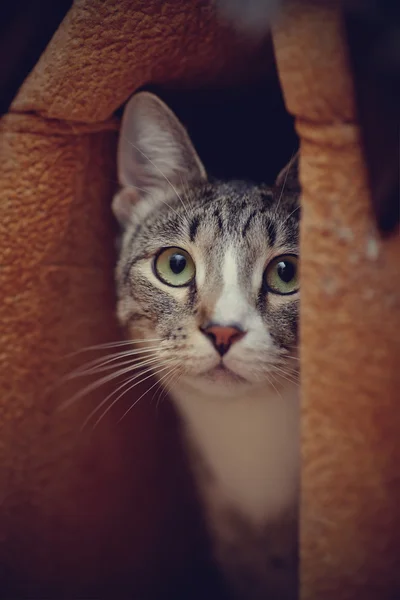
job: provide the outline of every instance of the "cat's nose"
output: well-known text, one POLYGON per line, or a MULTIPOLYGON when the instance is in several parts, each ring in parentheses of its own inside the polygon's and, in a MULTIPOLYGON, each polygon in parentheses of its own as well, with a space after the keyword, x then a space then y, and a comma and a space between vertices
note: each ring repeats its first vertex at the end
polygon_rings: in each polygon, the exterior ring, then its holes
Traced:
POLYGON ((225 325, 220 325, 216 323, 210 323, 204 327, 200 327, 200 329, 210 340, 221 357, 227 353, 232 344, 243 338, 246 333, 241 327, 235 324, 225 325))

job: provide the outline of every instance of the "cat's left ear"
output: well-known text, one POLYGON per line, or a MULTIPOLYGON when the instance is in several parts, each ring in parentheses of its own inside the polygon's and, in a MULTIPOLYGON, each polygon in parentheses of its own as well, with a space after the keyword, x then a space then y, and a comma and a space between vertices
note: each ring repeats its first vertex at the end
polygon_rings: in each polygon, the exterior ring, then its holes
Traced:
POLYGON ((276 180, 275 185, 280 188, 284 187, 285 191, 290 191, 300 193, 299 170, 299 150, 292 157, 286 166, 282 169, 278 175, 276 180))
POLYGON ((167 194, 174 194, 179 188, 206 178, 206 173, 186 131, 172 111, 156 96, 147 92, 139 92, 130 99, 125 108, 121 126, 117 156, 119 182, 124 189, 116 196, 113 209, 118 220, 125 225, 134 202, 140 200, 149 200, 163 197, 167 194))

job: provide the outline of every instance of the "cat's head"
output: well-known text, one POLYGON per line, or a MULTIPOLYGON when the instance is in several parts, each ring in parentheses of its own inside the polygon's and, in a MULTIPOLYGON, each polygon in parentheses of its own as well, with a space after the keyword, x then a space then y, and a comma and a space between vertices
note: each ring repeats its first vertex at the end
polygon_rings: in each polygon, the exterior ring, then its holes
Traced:
POLYGON ((299 189, 297 175, 297 157, 283 170, 272 188, 236 181, 210 183, 186 132, 173 113, 156 96, 143 92, 134 96, 127 105, 123 117, 118 154, 118 171, 121 188, 114 199, 113 210, 123 229, 122 245, 117 271, 118 317, 134 340, 145 340, 159 376, 179 381, 214 396, 231 395, 259 385, 277 385, 297 369, 296 357, 299 292, 298 265, 299 223, 299 189))

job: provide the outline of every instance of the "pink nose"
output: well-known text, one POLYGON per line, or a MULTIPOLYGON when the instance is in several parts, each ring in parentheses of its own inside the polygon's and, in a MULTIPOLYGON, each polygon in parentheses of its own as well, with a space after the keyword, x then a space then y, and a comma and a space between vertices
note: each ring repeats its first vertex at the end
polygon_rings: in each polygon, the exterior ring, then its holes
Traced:
POLYGON ((236 325, 219 325, 211 322, 209 325, 200 329, 210 340, 219 354, 222 356, 227 353, 232 344, 243 338, 246 332, 236 325))

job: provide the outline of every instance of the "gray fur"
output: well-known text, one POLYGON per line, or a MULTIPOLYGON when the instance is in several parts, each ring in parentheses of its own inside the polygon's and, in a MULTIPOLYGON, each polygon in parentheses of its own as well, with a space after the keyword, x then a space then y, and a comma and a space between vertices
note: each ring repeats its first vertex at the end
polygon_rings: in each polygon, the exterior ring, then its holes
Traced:
MULTIPOLYGON (((153 286, 150 281, 140 275, 141 262, 157 252, 160 247, 173 246, 182 247, 190 241, 192 223, 198 223, 194 239, 196 246, 201 250, 209 277, 202 296, 211 299, 218 294, 222 281, 222 266, 223 252, 228 243, 234 243, 240 257, 240 275, 244 288, 248 287, 252 264, 257 256, 264 254, 270 248, 271 232, 274 242, 273 247, 285 248, 285 253, 297 253, 299 232, 298 227, 299 213, 296 195, 283 195, 278 206, 281 188, 270 189, 241 182, 215 183, 202 182, 190 187, 190 197, 180 190, 185 203, 185 208, 174 193, 166 194, 164 202, 159 203, 156 212, 152 212, 143 219, 136 220, 133 212, 131 225, 126 231, 118 269, 118 294, 125 306, 128 297, 130 307, 121 314, 124 324, 128 324, 134 312, 140 314, 145 303, 157 334, 167 339, 176 332, 176 325, 181 325, 184 315, 193 320, 195 311, 201 311, 201 299, 197 289, 189 288, 183 303, 173 300, 168 292, 153 286)), ((281 319, 279 314, 268 302, 268 294, 263 293, 260 281, 260 295, 254 299, 272 335, 285 347, 296 346, 297 336, 292 324, 298 314, 298 299, 293 300, 284 310, 285 318, 281 319)))
MULTIPOLYGON (((254 265, 278 255, 298 254, 300 214, 296 156, 280 175, 272 188, 240 181, 208 181, 203 167, 182 127, 168 109, 153 95, 142 93, 134 97, 127 106, 122 128, 119 151, 119 176, 123 186, 114 199, 114 211, 124 230, 116 276, 119 319, 133 338, 157 339, 158 365, 170 365, 178 370, 181 383, 203 377, 204 365, 198 344, 208 345, 198 328, 210 320, 224 286, 224 259, 227 248, 233 248, 237 267, 237 280, 244 300, 265 329, 265 340, 246 350, 245 377, 240 376, 225 390, 219 383, 221 396, 232 397, 242 384, 249 394, 254 384, 267 386, 276 366, 294 374, 297 370, 296 356, 299 294, 278 297, 268 290, 262 276, 254 286, 254 265), (203 281, 199 284, 196 277, 187 287, 176 290, 160 283, 154 273, 154 257, 164 247, 177 247, 191 250, 195 257, 197 273, 203 272, 203 281)), ((235 592, 242 598, 262 598, 269 589, 272 598, 292 598, 296 577, 296 504, 285 510, 276 522, 254 525, 238 509, 219 501, 213 506, 213 489, 217 482, 197 446, 191 456, 197 456, 198 469, 194 469, 209 520, 217 557, 235 592), (274 579, 277 571, 285 573, 283 585, 275 586, 274 579), (280 555, 280 540, 291 538, 280 555)), ((214 393, 212 379, 209 383, 210 395, 214 393)), ((174 388, 170 393, 174 401, 174 388)))

